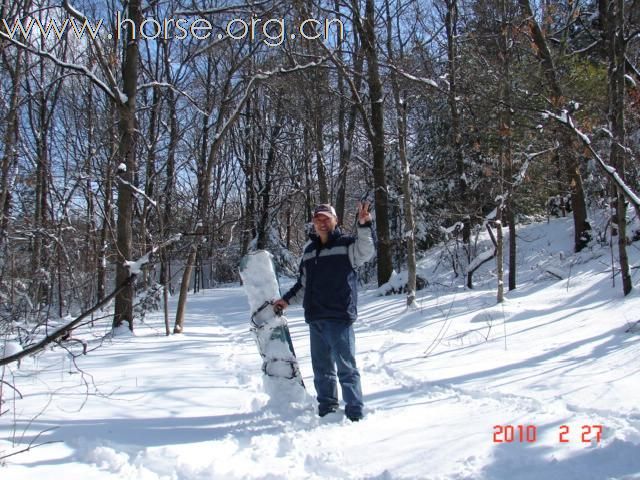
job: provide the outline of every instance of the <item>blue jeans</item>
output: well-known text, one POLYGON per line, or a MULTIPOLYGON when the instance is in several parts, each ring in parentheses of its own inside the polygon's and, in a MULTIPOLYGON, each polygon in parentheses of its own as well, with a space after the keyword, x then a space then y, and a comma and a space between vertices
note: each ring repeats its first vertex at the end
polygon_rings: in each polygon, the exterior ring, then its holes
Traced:
POLYGON ((363 403, 360 378, 355 359, 355 334, 352 326, 343 322, 337 321, 317 320, 309 323, 311 357, 320 416, 338 408, 337 378, 339 380, 342 392, 342 397, 345 403, 345 414, 351 418, 362 418, 363 403))

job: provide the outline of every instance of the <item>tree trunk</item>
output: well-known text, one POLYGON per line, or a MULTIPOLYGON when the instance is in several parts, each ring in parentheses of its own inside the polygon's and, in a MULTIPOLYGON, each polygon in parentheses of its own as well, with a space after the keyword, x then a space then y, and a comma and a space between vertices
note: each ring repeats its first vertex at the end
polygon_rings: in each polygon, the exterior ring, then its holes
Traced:
POLYGON ((497 274, 497 303, 502 303, 504 300, 504 261, 503 256, 504 244, 504 240, 502 222, 502 206, 500 205, 497 210, 496 219, 496 239, 497 243, 496 252, 497 274))
MULTIPOLYGON (((316 166, 316 170, 318 182, 319 203, 330 203, 330 198, 328 186, 326 166, 324 161, 323 116, 324 112, 318 100, 312 116, 315 116, 314 129, 316 166)), ((321 99, 320 93, 317 94, 317 100, 321 99)))
MULTIPOLYGON (((346 96, 344 82, 344 73, 339 68, 338 73, 338 89, 340 93, 339 134, 340 156, 336 202, 335 206, 340 224, 343 222, 346 208, 346 185, 349 167, 351 160, 358 108, 357 100, 352 92, 351 106, 348 112, 348 116, 346 121, 347 127, 343 134, 340 134, 344 129, 342 125, 346 111, 345 100, 346 96)), ((354 87, 356 91, 360 91, 362 82, 363 74, 362 76, 364 60, 358 40, 358 35, 354 33, 354 63, 353 67, 354 73, 354 87)), ((342 50, 337 53, 342 62, 342 50)))
MULTIPOLYGON (((608 99, 608 115, 612 140, 610 154, 610 163, 616 170, 621 179, 625 180, 626 161, 625 142, 626 142, 624 106, 625 94, 625 52, 626 48, 624 30, 624 0, 612 0, 608 2, 600 2, 600 14, 604 19, 605 35, 609 59, 608 78, 609 82, 608 99)), ((622 191, 618 186, 616 190, 617 202, 616 210, 617 218, 619 259, 623 292, 625 296, 631 292, 633 287, 627 251, 627 224, 626 217, 627 211, 626 200, 622 191)))
POLYGON ((180 289, 179 299, 177 305, 176 318, 173 333, 175 334, 182 333, 184 329, 184 319, 186 311, 186 301, 188 294, 189 285, 192 273, 194 263, 195 263, 197 254, 198 246, 197 247, 197 240, 192 246, 184 268, 180 289))
MULTIPOLYGON (((401 94, 396 71, 391 70, 391 80, 396 113, 396 125, 398 140, 398 154, 401 162, 402 174, 402 183, 404 218, 404 225, 403 238, 406 242, 407 266, 407 295, 406 302, 408 307, 416 307, 416 276, 415 225, 413 209, 411 181, 411 172, 406 150, 407 136, 407 111, 406 98, 401 94)), ((385 3, 387 18, 387 54, 391 62, 394 63, 394 52, 392 40, 392 19, 388 0, 385 3)), ((404 56, 401 48, 400 53, 400 61, 404 56)))
POLYGON ((54 87, 45 87, 52 72, 46 70, 45 64, 41 61, 39 76, 37 83, 37 91, 35 95, 37 107, 35 123, 37 129, 35 133, 36 155, 35 190, 35 203, 33 224, 35 231, 31 260, 32 276, 32 298, 37 303, 53 304, 53 292, 51 288, 54 277, 50 269, 51 252, 46 242, 45 231, 49 225, 48 219, 50 187, 49 181, 51 174, 49 152, 49 135, 52 112, 55 106, 55 95, 52 91, 54 87), (50 276, 51 282, 44 277, 50 276))
MULTIPOLYGON (((164 234, 166 229, 172 222, 172 210, 175 182, 175 160, 179 137, 179 129, 177 120, 176 103, 175 95, 173 89, 167 90, 167 96, 169 123, 169 142, 167 151, 166 174, 166 179, 163 193, 164 209, 162 215, 162 230, 164 234)), ((171 246, 163 249, 163 259, 161 263, 160 279, 160 283, 165 286, 164 291, 166 296, 172 290, 171 283, 172 281, 170 272, 171 246)), ((165 67, 167 72, 171 72, 168 48, 165 48, 164 52, 165 56, 165 67)), ((169 328, 167 325, 167 334, 169 334, 169 328)))
POLYGON ((460 193, 463 194, 466 192, 466 183, 462 147, 462 140, 460 122, 460 114, 458 106, 457 71, 457 67, 458 51, 457 47, 458 37, 457 27, 458 19, 458 11, 457 0, 446 0, 446 9, 445 22, 447 41, 447 71, 448 75, 447 79, 449 86, 447 98, 451 116, 451 142, 457 175, 456 184, 460 193))
MULTIPOLYGON (((117 251, 116 286, 124 285, 130 273, 124 262, 132 259, 132 252, 133 233, 132 225, 134 198, 132 188, 136 167, 136 100, 138 73, 138 60, 139 56, 137 36, 128 28, 125 55, 122 71, 123 83, 123 92, 127 100, 118 104, 119 149, 118 154, 119 163, 125 167, 125 172, 119 167, 118 174, 123 181, 119 182, 117 206, 118 210, 117 227, 117 251)), ((130 283, 116 295, 113 328, 118 328, 126 322, 129 329, 133 331, 133 314, 134 286, 130 283)), ((128 7, 128 18, 133 20, 136 30, 142 22, 141 0, 131 0, 128 7)))
MULTIPOLYGON (((559 141, 561 150, 559 153, 560 157, 565 159, 565 164, 571 196, 574 224, 574 249, 577 253, 586 246, 590 238, 590 226, 587 220, 587 212, 582 181, 578 163, 575 157, 571 133, 559 126, 555 131, 559 141)), ((536 55, 540 59, 545 77, 548 81, 551 92, 553 107, 558 108, 562 107, 565 100, 557 75, 556 69, 545 37, 532 11, 529 0, 518 0, 524 13, 533 37, 536 55)))
POLYGON ((276 148, 278 137, 282 128, 281 107, 279 100, 276 106, 275 119, 275 125, 270 126, 269 147, 264 168, 264 182, 261 188, 260 195, 261 203, 260 210, 261 208, 260 218, 258 223, 257 242, 257 249, 267 249, 268 237, 271 215, 271 192, 275 178, 274 173, 276 158, 276 148))
POLYGON ((509 262, 508 285, 509 291, 516 289, 517 285, 517 252, 516 229, 515 213, 513 207, 514 203, 512 198, 510 196, 506 209, 507 220, 509 231, 509 262))
MULTIPOLYGON (((108 243, 115 224, 113 206, 112 190, 113 188, 113 166, 106 162, 102 173, 105 184, 103 206, 103 218, 100 235, 100 246, 98 250, 97 269, 97 290, 96 294, 98 303, 103 299, 106 294, 107 272, 107 265, 108 243)), ((115 126, 117 113, 116 115, 115 107, 112 102, 108 107, 109 117, 109 133, 108 137, 112 140, 109 144, 110 146, 109 158, 116 158, 117 153, 115 145, 118 143, 118 135, 115 126)))
MULTIPOLYGON (((245 103, 250 97, 250 92, 240 99, 232 113, 230 113, 232 104, 231 100, 233 80, 235 69, 225 78, 222 89, 218 94, 220 98, 220 104, 217 114, 213 139, 208 147, 208 151, 198 179, 197 219, 196 233, 212 235, 216 232, 206 230, 211 228, 209 220, 211 199, 210 194, 210 186, 212 182, 212 172, 218 163, 220 149, 226 133, 236 121, 245 103)), ((188 280, 194 260, 195 261, 199 245, 205 239, 201 236, 199 241, 195 242, 186 266, 178 302, 179 313, 176 317, 176 329, 183 331, 184 316, 188 291, 188 280)), ((213 59, 209 58, 208 67, 210 73, 213 63, 213 59)), ((205 129, 209 119, 204 117, 205 129)), ((213 84, 209 81, 208 86, 213 84)), ((206 140, 207 134, 203 138, 206 140)))
POLYGON ((378 286, 380 286, 388 281, 393 271, 392 256, 392 249, 389 224, 389 209, 385 165, 385 143, 384 120, 384 94, 379 69, 375 27, 375 9, 374 0, 367 0, 365 6, 365 14, 363 19, 356 18, 356 22, 359 26, 362 46, 367 60, 367 81, 369 85, 371 117, 371 135, 370 140, 372 148, 375 197, 376 230, 378 243, 377 260, 378 286))
POLYGON ((20 86, 22 74, 22 61, 23 53, 22 49, 18 49, 16 53, 15 67, 12 71, 11 88, 11 94, 9 102, 9 110, 6 114, 7 120, 7 125, 4 134, 4 143, 3 154, 0 173, 0 245, 1 247, 7 234, 8 220, 10 211, 11 195, 10 189, 11 181, 11 173, 14 168, 18 157, 17 152, 17 147, 19 139, 19 116, 20 86))
MULTIPOLYGON (((153 197, 155 193, 156 160, 158 143, 158 131, 160 124, 160 91, 158 86, 153 86, 152 93, 151 105, 142 106, 150 109, 150 117, 148 122, 147 145, 148 151, 145 164, 145 182, 143 204, 142 212, 140 212, 140 233, 144 244, 143 251, 146 252, 150 251, 152 247, 151 234, 149 231, 148 222, 151 214, 150 210, 153 208, 150 201, 153 197)), ((150 281, 149 275, 151 270, 144 269, 141 279, 141 288, 145 290, 148 286, 150 281)))
MULTIPOLYGON (((500 220, 499 235, 503 235, 503 221, 505 217, 509 230, 509 271, 508 276, 509 290, 515 289, 517 272, 516 253, 517 248, 514 203, 514 189, 513 144, 512 140, 513 130, 513 123, 511 53, 513 40, 510 27, 511 17, 507 2, 501 0, 502 20, 500 39, 501 74, 501 92, 500 123, 499 130, 501 137, 501 193, 503 197, 498 207, 501 211, 500 220)), ((503 264, 503 255, 501 254, 499 261, 503 264)), ((503 289, 503 278, 499 278, 503 289)))

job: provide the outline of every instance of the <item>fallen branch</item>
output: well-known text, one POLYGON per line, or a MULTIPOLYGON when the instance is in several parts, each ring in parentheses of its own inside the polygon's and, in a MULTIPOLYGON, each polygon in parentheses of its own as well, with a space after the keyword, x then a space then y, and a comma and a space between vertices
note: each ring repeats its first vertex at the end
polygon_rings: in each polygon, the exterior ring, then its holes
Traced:
POLYGON ((135 262, 125 262, 129 269, 130 273, 129 277, 112 292, 102 300, 70 322, 44 338, 40 341, 14 354, 0 359, 0 366, 6 365, 20 360, 27 356, 42 350, 48 345, 55 342, 64 337, 72 330, 79 325, 82 321, 107 304, 119 294, 124 289, 133 284, 143 265, 150 262, 150 256, 159 250, 180 239, 181 235, 179 234, 172 237, 160 245, 155 247, 150 251, 135 262))
POLYGON ((110 294, 91 308, 83 313, 72 321, 57 330, 40 341, 28 347, 17 353, 0 359, 0 366, 6 365, 18 361, 27 356, 42 350, 48 345, 55 342, 63 337, 86 318, 108 303, 120 293, 124 289, 133 284, 138 275, 132 274, 110 294))

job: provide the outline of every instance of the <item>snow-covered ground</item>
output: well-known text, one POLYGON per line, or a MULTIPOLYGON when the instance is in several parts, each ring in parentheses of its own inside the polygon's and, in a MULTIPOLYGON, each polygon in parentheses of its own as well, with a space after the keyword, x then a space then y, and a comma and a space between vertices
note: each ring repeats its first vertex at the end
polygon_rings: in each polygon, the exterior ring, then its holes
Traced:
MULTIPOLYGON (((519 229, 519 284, 502 305, 495 305, 495 262, 486 263, 475 275, 476 289, 464 289, 462 280, 433 271, 443 261, 438 249, 423 261, 421 270, 431 284, 419 293, 420 309, 405 312, 403 295, 379 297, 373 289, 362 292, 356 334, 366 405, 365 420, 351 424, 341 413, 320 419, 315 414, 307 332, 300 308, 289 308, 289 323, 309 394, 292 403, 285 386, 263 381, 256 349, 248 329, 248 303, 239 285, 209 290, 190 296, 184 334, 165 337, 161 314, 149 315, 133 336, 118 336, 76 361, 81 374, 59 348, 5 371, 5 381, 14 381, 23 398, 4 404, 0 425, 0 457, 45 442, 52 442, 8 458, 0 469, 1 480, 96 479, 169 479, 174 480, 237 479, 640 479, 640 409, 638 402, 640 339, 638 326, 627 332, 640 318, 640 254, 637 243, 629 247, 635 291, 627 299, 622 297, 619 275, 612 280, 610 249, 596 246, 578 255, 571 254, 571 221, 563 219, 519 229)), ((93 348, 101 331, 84 332, 93 348)), ((4 398, 12 397, 5 385, 4 398)))

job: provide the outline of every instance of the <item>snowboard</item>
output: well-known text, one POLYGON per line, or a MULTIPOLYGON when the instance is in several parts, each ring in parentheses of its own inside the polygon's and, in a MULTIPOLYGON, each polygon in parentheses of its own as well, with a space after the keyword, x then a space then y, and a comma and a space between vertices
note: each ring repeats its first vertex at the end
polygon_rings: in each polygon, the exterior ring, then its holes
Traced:
POLYGON ((248 254, 242 258, 240 265, 240 274, 251 311, 250 328, 263 361, 262 370, 267 376, 290 379, 304 387, 286 318, 282 311, 274 312, 273 302, 281 297, 273 256, 267 250, 257 250, 248 254))

